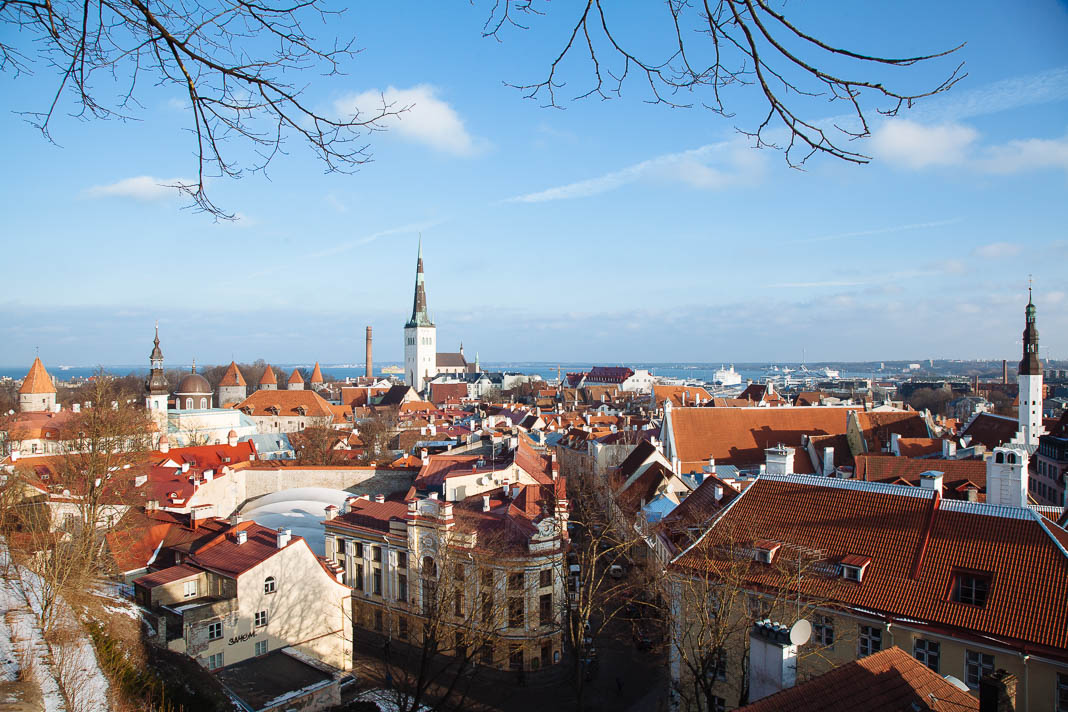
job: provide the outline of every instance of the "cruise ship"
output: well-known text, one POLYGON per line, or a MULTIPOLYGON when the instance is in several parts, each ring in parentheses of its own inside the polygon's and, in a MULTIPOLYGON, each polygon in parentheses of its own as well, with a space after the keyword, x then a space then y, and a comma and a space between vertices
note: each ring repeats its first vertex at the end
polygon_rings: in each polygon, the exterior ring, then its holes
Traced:
POLYGON ((732 386, 741 384, 742 380, 741 374, 737 373, 732 364, 729 369, 722 367, 715 371, 713 381, 716 385, 723 386, 732 386))

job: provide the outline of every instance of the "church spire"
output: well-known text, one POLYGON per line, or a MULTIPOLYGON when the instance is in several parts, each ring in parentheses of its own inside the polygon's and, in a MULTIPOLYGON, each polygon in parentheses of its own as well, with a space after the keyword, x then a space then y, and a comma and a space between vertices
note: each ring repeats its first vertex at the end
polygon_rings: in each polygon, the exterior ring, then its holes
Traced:
POLYGON ((150 374, 145 384, 146 388, 146 394, 150 397, 164 395, 163 409, 166 410, 166 395, 169 391, 168 385, 163 368, 163 356, 160 346, 158 327, 158 320, 155 326, 155 334, 153 342, 154 346, 150 356, 150 374))
POLYGON ((420 235, 417 257, 417 265, 416 278, 412 317, 406 326, 410 327, 429 327, 433 325, 428 312, 424 281, 424 271, 420 235))
POLYGON ((1025 328, 1023 332, 1023 349, 1022 358, 1018 370, 1018 375, 1043 375, 1042 366, 1038 356, 1038 335, 1031 287, 1029 285, 1029 300, 1025 310, 1025 328))

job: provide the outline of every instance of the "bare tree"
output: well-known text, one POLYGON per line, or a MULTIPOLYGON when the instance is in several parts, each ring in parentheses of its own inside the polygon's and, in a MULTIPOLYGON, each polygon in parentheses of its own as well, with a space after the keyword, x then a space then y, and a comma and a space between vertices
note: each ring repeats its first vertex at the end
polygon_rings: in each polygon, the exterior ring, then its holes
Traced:
MULTIPOLYGON (((912 92, 889 87, 879 73, 885 68, 906 68, 950 55, 964 45, 933 53, 900 57, 888 57, 845 48, 792 20, 792 14, 770 0, 670 0, 647 9, 638 35, 624 29, 624 15, 634 14, 639 5, 606 3, 602 0, 590 0, 551 11, 575 14, 543 80, 515 85, 525 96, 559 108, 559 93, 566 83, 562 75, 568 60, 587 63, 593 79, 573 95, 575 99, 619 97, 627 80, 633 78, 647 89, 650 102, 676 108, 701 106, 724 118, 734 117, 727 94, 739 87, 755 93, 762 101, 766 112, 749 127, 738 129, 761 147, 782 148, 790 166, 798 167, 817 152, 855 163, 867 163, 871 157, 848 147, 849 141, 871 135, 870 115, 892 116, 918 99, 945 91, 965 76, 962 63, 947 71, 943 80, 928 88, 912 92), (823 109, 827 104, 843 106, 848 116, 831 121, 808 117, 804 112, 823 109), (789 139, 778 142, 771 133, 774 128, 784 128, 789 139)), ((484 35, 499 38, 507 27, 525 29, 537 16, 550 13, 549 0, 495 0, 483 29, 484 35)))
POLYGON ((399 409, 395 407, 376 407, 372 415, 359 421, 356 426, 360 440, 364 443, 365 449, 360 458, 361 464, 373 464, 391 460, 390 454, 389 443, 396 431, 399 418, 399 409))
POLYGON ((311 426, 289 436, 296 450, 298 464, 304 465, 336 465, 342 462, 344 458, 341 452, 336 449, 336 445, 343 436, 341 432, 332 428, 323 426, 311 426))
POLYGON ((835 585, 827 575, 823 552, 785 542, 762 542, 758 532, 713 528, 700 543, 701 550, 710 553, 707 568, 672 569, 664 580, 665 600, 671 609, 670 653, 679 670, 680 685, 675 689, 683 710, 704 711, 715 709, 715 698, 733 700, 732 704, 747 705, 749 696, 749 635, 753 622, 767 618, 791 624, 803 618, 813 624, 817 634, 797 651, 800 660, 806 661, 805 669, 822 671, 831 665, 830 651, 847 637, 840 629, 836 632, 830 611, 837 608, 832 598, 835 585), (798 588, 805 579, 827 580, 819 595, 798 596, 798 588), (767 561, 762 556, 762 546, 771 546, 767 561))
POLYGON ((238 160, 231 140, 254 149, 248 168, 262 171, 282 149, 287 137, 295 135, 332 171, 349 171, 371 159, 365 141, 368 133, 383 128, 381 121, 406 109, 382 100, 377 106, 353 107, 338 116, 313 108, 293 76, 338 75, 356 52, 352 39, 317 39, 308 28, 317 21, 328 29, 339 14, 318 0, 287 2, 276 0, 226 0, 216 3, 150 3, 145 0, 7 0, 0 4, 0 24, 10 29, 0 37, 0 68, 18 75, 42 69, 54 75, 55 90, 48 106, 24 114, 50 141, 52 121, 68 99, 74 103, 74 115, 84 118, 134 118, 139 110, 139 84, 154 84, 178 90, 186 103, 197 159, 196 178, 177 181, 171 186, 191 198, 195 206, 220 218, 233 218, 209 199, 205 180, 213 174, 239 178, 246 169, 238 160), (108 87, 117 83, 122 87, 114 101, 108 87))

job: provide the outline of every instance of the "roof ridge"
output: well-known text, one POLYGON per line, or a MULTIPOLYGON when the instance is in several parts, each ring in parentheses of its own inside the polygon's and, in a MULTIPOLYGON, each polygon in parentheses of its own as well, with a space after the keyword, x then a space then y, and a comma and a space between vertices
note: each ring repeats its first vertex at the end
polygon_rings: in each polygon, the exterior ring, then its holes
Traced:
POLYGON ((1046 524, 1045 518, 1037 512, 1028 508, 1032 516, 1042 529, 1047 536, 1054 544, 1065 558, 1068 559, 1068 551, 1062 543, 1055 537, 1046 524))
POLYGON ((757 476, 757 479, 784 482, 795 482, 825 487, 863 491, 920 498, 929 498, 933 496, 933 490, 920 487, 897 485, 851 479, 844 479, 819 475, 810 475, 802 474, 784 475, 765 474, 757 476))
POLYGON ((668 562, 668 565, 674 564, 692 549, 702 542, 705 537, 709 534, 716 525, 720 519, 724 517, 756 484, 754 481, 750 486, 745 488, 738 493, 726 506, 722 507, 719 511, 707 525, 704 532, 692 543, 680 552, 668 562))

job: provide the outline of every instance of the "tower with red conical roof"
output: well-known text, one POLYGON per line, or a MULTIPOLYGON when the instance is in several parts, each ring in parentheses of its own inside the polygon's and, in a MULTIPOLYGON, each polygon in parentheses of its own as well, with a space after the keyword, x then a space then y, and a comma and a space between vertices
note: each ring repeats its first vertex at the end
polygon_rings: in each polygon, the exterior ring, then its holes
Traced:
POLYGON ((18 391, 19 397, 19 408, 21 412, 48 412, 55 409, 56 401, 56 390, 51 379, 39 357, 36 357, 18 391))

